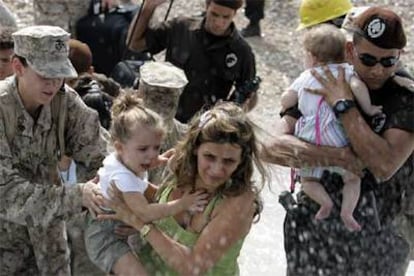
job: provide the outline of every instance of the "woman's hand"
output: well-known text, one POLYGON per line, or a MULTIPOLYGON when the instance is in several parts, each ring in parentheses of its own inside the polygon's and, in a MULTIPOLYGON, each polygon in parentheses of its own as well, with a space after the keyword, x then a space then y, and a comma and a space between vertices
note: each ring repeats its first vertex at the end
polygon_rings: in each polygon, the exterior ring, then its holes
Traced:
POLYGON ((311 93, 316 94, 323 96, 326 102, 332 107, 338 100, 342 99, 346 99, 353 100, 353 95, 350 87, 345 78, 345 69, 339 65, 339 71, 338 78, 335 78, 327 65, 323 68, 325 77, 320 74, 315 70, 310 71, 312 74, 318 81, 321 84, 322 88, 318 89, 312 89, 306 88, 306 91, 311 93))
POLYGON ((110 199, 104 199, 104 203, 106 207, 108 207, 114 211, 114 213, 108 214, 99 214, 97 218, 101 220, 107 219, 123 221, 126 224, 130 225, 136 229, 140 229, 144 224, 132 211, 126 204, 123 198, 122 193, 116 186, 113 182, 111 184, 108 190, 108 194, 110 197, 110 199))

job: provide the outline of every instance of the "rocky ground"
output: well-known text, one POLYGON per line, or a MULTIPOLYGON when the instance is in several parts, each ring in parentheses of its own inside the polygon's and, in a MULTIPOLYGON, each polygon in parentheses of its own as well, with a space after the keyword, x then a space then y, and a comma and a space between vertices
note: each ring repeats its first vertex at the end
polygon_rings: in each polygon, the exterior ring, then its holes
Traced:
MULTIPOLYGON (((265 9, 266 17, 262 22, 263 37, 247 39, 256 54, 257 68, 258 74, 262 79, 258 106, 250 113, 256 123, 269 131, 273 131, 277 125, 279 106, 279 96, 290 83, 302 70, 302 56, 299 35, 295 30, 299 21, 298 16, 298 9, 300 0, 267 0, 265 9)), ((285 275, 285 261, 283 251, 283 242, 282 227, 284 211, 277 202, 277 194, 282 190, 286 189, 288 184, 288 172, 285 168, 273 167, 272 191, 264 192, 265 207, 262 219, 259 224, 255 225, 247 239, 240 259, 242 275, 285 275)), ((412 0, 353 0, 354 6, 373 5, 388 5, 402 17, 408 40, 408 44, 401 58, 410 72, 414 75, 414 11, 411 7, 412 0)), ((18 26, 26 26, 33 23, 33 9, 32 0, 3 0, 19 17, 18 26)), ((203 10, 204 0, 175 0, 170 16, 195 14, 203 10)), ((236 19, 237 26, 241 28, 248 22, 241 11, 236 19)), ((158 13, 162 19, 166 7, 158 13)), ((413 274, 414 269, 410 269, 413 274)))

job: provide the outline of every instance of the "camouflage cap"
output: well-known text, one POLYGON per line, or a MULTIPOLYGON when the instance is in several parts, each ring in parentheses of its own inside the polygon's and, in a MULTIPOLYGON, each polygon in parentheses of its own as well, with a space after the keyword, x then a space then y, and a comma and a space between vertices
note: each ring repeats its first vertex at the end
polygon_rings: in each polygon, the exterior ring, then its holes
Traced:
POLYGON ((69 39, 69 34, 60 27, 52 26, 32 26, 23 28, 13 34, 15 54, 26 59, 31 68, 42 76, 49 78, 74 78, 78 76, 68 57, 69 51, 68 41, 69 39))
POLYGON ((167 88, 171 88, 172 90, 184 88, 188 81, 185 74, 183 70, 175 66, 168 62, 147 62, 140 67, 140 81, 148 85, 153 86, 167 88))

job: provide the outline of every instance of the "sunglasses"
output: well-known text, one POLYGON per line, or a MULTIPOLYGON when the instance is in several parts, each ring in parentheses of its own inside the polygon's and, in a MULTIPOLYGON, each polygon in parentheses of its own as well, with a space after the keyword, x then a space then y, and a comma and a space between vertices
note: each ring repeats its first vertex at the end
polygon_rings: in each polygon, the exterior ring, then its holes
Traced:
POLYGON ((395 56, 384 57, 379 59, 376 58, 376 57, 366 53, 360 54, 357 51, 358 58, 360 59, 361 63, 365 65, 365 66, 372 67, 376 65, 378 63, 380 63, 383 67, 388 68, 393 66, 397 63, 399 59, 399 55, 395 56))

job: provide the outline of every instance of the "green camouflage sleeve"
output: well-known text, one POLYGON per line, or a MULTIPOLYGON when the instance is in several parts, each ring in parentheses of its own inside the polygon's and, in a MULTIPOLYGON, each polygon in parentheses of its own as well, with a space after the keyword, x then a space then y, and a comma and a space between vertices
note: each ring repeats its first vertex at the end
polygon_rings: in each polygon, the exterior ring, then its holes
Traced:
POLYGON ((81 211, 82 203, 82 189, 83 185, 77 185, 70 189, 53 184, 51 180, 47 180, 43 183, 34 183, 25 177, 25 173, 18 169, 18 165, 13 159, 10 146, 6 137, 5 130, 5 122, 2 111, 0 109, 0 206, 0 218, 26 226, 28 221, 37 226, 47 225, 53 220, 60 216, 68 216, 81 211))
POLYGON ((65 128, 66 130, 66 143, 65 147, 66 151, 66 155, 71 156, 75 161, 77 165, 77 176, 80 183, 91 179, 95 176, 98 169, 102 164, 103 159, 107 154, 107 148, 108 138, 104 130, 100 125, 98 114, 96 111, 86 106, 76 92, 69 90, 67 119, 65 128))

